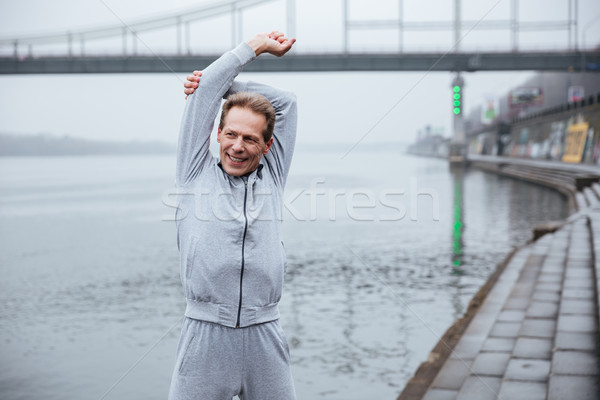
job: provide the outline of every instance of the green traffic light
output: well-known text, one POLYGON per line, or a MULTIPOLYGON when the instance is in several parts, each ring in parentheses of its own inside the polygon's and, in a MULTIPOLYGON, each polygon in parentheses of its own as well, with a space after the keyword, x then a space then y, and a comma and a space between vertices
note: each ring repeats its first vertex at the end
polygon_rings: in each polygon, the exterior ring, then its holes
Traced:
POLYGON ((455 107, 459 107, 460 105, 460 101, 456 100, 455 102, 454 100, 454 105, 455 107))
POLYGON ((460 92, 461 89, 460 86, 454 86, 453 89, 454 92, 460 92))
POLYGON ((460 113, 460 108, 456 107, 455 107, 453 111, 455 115, 461 114, 460 113))
POLYGON ((454 97, 455 100, 461 99, 459 98, 461 97, 459 93, 455 93, 453 97, 454 97))

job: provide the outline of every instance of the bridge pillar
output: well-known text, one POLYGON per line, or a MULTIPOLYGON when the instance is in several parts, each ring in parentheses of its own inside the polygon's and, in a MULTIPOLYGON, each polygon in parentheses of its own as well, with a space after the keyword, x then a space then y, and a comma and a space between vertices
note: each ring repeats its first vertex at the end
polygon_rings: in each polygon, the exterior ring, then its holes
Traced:
POLYGON ((243 23, 241 11, 243 11, 239 8, 237 3, 232 3, 231 8, 231 30, 232 46, 234 47, 238 45, 242 41, 243 27, 243 23))
POLYGON ((185 35, 186 51, 187 55, 190 55, 191 53, 190 40, 190 22, 188 21, 186 21, 185 26, 185 35))
POLYGON ((182 54, 182 29, 181 16, 177 16, 176 21, 177 41, 177 54, 180 55, 182 54))
POLYGON ((68 56, 71 57, 72 57, 72 42, 73 42, 72 38, 72 34, 70 31, 67 33, 68 51, 68 56))
POLYGON ((136 31, 134 30, 133 29, 131 33, 132 37, 132 53, 135 57, 137 54, 137 48, 138 36, 136 31))
POLYGON ((348 0, 343 0, 342 5, 342 18, 343 40, 343 51, 344 53, 348 53, 348 0))
POLYGON ((128 28, 124 27, 122 29, 122 37, 123 51, 123 55, 127 55, 127 29, 128 28))
POLYGON ((296 34, 296 5, 295 0, 287 0, 286 3, 287 32, 285 32, 286 36, 294 38, 296 34))

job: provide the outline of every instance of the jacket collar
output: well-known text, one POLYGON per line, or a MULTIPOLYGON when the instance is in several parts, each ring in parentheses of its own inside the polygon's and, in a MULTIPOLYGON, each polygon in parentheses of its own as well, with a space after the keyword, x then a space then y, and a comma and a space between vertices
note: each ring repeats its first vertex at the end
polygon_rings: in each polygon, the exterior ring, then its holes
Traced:
MULTIPOLYGON (((248 175, 247 178, 248 182, 252 183, 257 179, 262 179, 262 170, 264 167, 263 163, 261 158, 261 160, 257 168, 248 175)), ((229 175, 224 169, 220 160, 219 160, 217 164, 222 171, 230 180, 233 179, 233 180, 238 179, 242 179, 245 177, 238 177, 229 175)))

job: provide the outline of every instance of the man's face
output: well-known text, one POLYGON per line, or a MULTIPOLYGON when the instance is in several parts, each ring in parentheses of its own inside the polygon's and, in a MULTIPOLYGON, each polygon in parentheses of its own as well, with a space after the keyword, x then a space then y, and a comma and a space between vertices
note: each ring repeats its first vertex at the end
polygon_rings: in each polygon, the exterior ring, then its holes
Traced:
POLYGON ((229 111, 225 119, 223 128, 218 130, 217 140, 220 144, 220 155, 221 163, 224 169, 229 175, 236 176, 244 176, 249 174, 257 168, 262 155, 267 154, 274 140, 271 138, 268 143, 265 143, 262 134, 267 124, 265 116, 244 108, 238 107, 233 107, 229 111))

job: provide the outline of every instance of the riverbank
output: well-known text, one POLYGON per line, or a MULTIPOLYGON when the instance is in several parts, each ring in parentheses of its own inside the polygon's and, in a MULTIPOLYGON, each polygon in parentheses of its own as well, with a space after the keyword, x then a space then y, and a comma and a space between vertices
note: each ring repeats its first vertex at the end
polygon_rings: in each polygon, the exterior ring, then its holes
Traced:
POLYGON ((600 274, 597 256, 600 252, 600 185, 594 183, 599 177, 599 169, 594 167, 494 157, 479 157, 470 158, 470 166, 554 188, 567 197, 574 213, 565 222, 540 228, 535 236, 542 238, 525 245, 508 256, 470 302, 467 312, 449 328, 405 387, 398 400, 472 399, 522 398, 531 399, 564 399, 564 392, 577 399, 597 398, 598 356, 598 300, 596 279, 600 274))

